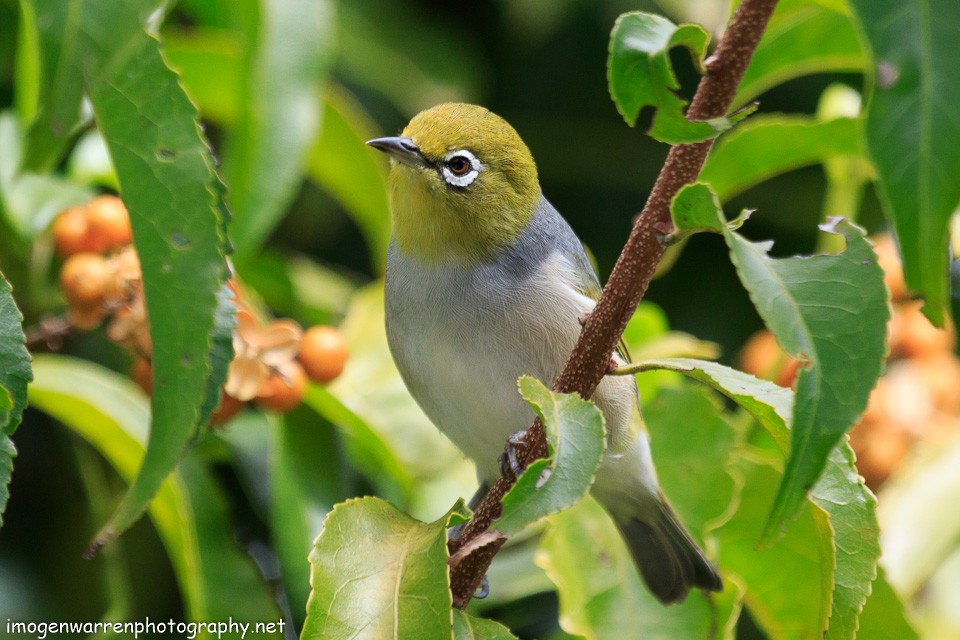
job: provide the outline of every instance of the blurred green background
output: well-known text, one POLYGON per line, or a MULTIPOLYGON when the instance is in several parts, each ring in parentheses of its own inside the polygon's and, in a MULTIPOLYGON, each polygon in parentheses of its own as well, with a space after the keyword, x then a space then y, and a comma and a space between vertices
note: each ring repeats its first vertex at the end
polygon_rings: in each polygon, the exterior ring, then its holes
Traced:
MULTIPOLYGON (((638 9, 664 13, 676 20, 697 21, 714 31, 729 11, 723 0, 645 2, 578 0, 508 0, 456 3, 433 0, 345 0, 325 4, 332 22, 325 46, 330 59, 330 78, 322 93, 355 134, 394 135, 419 110, 450 99, 485 105, 511 122, 533 151, 545 194, 572 225, 595 257, 602 278, 606 278, 661 166, 667 147, 626 126, 608 96, 605 65, 610 28, 620 12, 638 9)), ((125 616, 183 619, 183 607, 170 563, 148 517, 143 519, 106 553, 119 561, 81 560, 81 553, 126 485, 86 442, 34 409, 29 411, 15 439, 19 452, 0 539, 0 619, 97 619, 114 601, 105 584, 122 581, 129 601, 125 616), (127 569, 120 578, 107 575, 117 563, 127 569)), ((735 275, 721 237, 700 233, 688 243, 671 269, 651 285, 647 298, 664 308, 671 327, 721 344, 724 362, 733 362, 742 343, 762 325, 735 275)), ((306 176, 260 257, 306 255, 352 286, 374 280, 382 263, 334 187, 306 176)), ((758 209, 744 231, 749 238, 775 238, 775 255, 811 252, 817 242, 816 225, 822 217, 823 171, 816 166, 782 175, 736 197, 727 210, 758 209)), ((217 43, 215 32, 226 24, 207 1, 187 0, 174 6, 160 31, 173 66, 187 65, 187 90, 201 93, 207 81, 212 95, 201 98, 207 134, 219 153, 235 103, 218 101, 217 86, 237 80, 213 65, 206 80, 198 74, 217 57, 204 58, 204 46, 217 43)), ((276 588, 281 588, 277 562, 268 549, 268 527, 247 499, 235 468, 226 462, 214 466, 227 495, 234 536, 276 588)), ((810 76, 781 85, 760 98, 760 112, 814 113, 822 90, 836 81, 861 89, 860 74, 810 76)), ((17 0, 0 0, 0 111, 12 108, 20 7, 17 0)), ((120 355, 102 351, 106 342, 96 333, 69 342, 65 351, 122 367, 120 355)), ((303 321, 339 322, 344 308, 323 313, 287 308, 279 301, 273 309, 303 321)), ((871 231, 882 225, 878 202, 869 188, 859 221, 871 231)), ((685 96, 693 93, 697 76, 687 56, 675 55, 685 96)), ((351 138, 358 161, 386 170, 381 157, 362 148, 351 138)), ((525 605, 544 610, 548 621, 557 603, 547 595, 525 605)), ((517 630, 533 636, 555 630, 546 624, 517 630)), ((254 285, 271 304, 269 276, 254 285)), ((29 322, 45 310, 39 306, 24 308, 29 322)), ((252 282, 264 263, 252 261, 248 268, 252 282)), ((366 480, 356 477, 350 489, 363 493, 366 480)), ((742 634, 751 637, 750 621, 744 617, 742 634)))

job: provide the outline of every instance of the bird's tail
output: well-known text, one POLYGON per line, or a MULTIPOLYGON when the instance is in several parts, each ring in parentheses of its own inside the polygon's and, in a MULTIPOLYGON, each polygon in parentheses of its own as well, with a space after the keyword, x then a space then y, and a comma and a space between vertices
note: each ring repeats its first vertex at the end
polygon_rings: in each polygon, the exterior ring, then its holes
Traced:
POLYGON ((719 574, 680 522, 662 493, 656 503, 656 509, 643 509, 644 515, 615 513, 614 519, 632 555, 642 577, 653 594, 662 602, 666 604, 682 601, 691 588, 696 587, 711 591, 720 591, 724 588, 719 574))

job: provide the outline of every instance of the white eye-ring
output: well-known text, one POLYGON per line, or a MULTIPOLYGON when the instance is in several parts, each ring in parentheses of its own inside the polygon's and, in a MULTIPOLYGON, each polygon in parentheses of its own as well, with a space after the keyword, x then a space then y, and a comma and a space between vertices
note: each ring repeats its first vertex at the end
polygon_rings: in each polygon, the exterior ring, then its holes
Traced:
POLYGON ((441 171, 444 179, 449 185, 462 188, 471 184, 477 177, 482 167, 480 162, 473 153, 465 149, 451 152, 445 156, 441 171))

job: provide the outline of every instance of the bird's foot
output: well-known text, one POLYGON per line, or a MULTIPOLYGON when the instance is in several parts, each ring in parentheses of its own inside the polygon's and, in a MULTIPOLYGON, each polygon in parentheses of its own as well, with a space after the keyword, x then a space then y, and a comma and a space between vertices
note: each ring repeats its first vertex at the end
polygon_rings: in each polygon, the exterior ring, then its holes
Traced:
POLYGON ((501 475, 505 478, 513 482, 520 476, 523 471, 523 467, 519 457, 519 449, 524 443, 526 431, 519 431, 508 437, 507 442, 504 448, 504 452, 498 459, 498 463, 501 475))

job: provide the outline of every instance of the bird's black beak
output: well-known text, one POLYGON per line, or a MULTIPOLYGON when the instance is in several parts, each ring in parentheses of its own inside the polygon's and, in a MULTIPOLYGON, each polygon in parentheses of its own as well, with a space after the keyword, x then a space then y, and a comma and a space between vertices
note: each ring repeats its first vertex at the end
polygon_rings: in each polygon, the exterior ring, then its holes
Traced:
POLYGON ((410 166, 421 167, 427 166, 427 163, 419 149, 412 139, 407 137, 383 137, 367 140, 366 144, 384 152, 399 161, 410 166))

